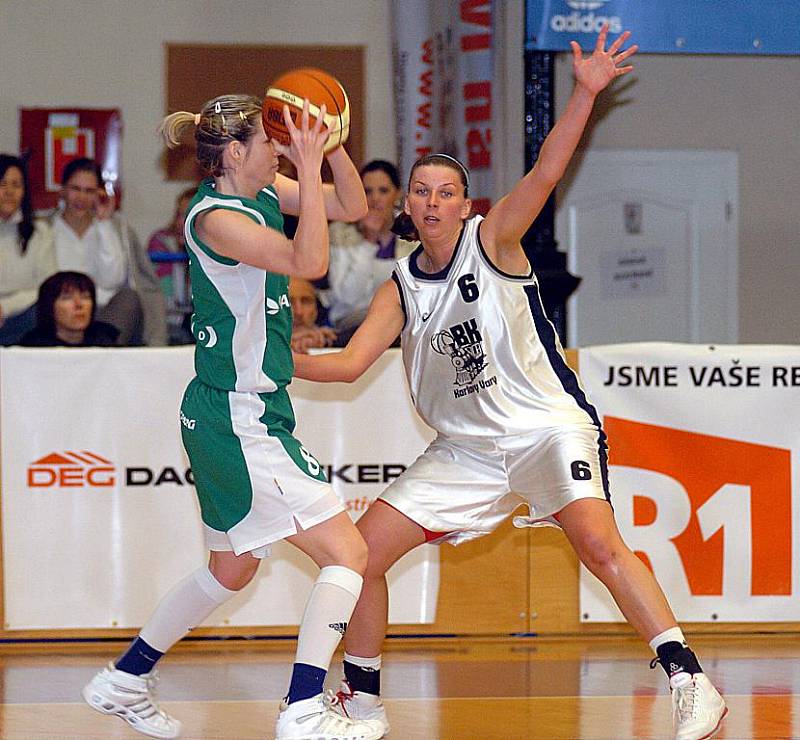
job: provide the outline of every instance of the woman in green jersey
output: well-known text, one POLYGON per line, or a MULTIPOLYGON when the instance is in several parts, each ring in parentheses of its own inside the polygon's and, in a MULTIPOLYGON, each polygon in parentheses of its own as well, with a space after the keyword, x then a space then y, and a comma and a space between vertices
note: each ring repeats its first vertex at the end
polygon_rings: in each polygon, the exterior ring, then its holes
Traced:
POLYGON ((382 735, 379 723, 349 720, 333 712, 323 700, 322 685, 333 653, 345 629, 359 595, 367 559, 367 547, 323 474, 320 464, 292 434, 296 422, 286 388, 294 371, 290 346, 292 322, 287 276, 315 279, 325 274, 328 264, 328 220, 355 221, 366 213, 366 200, 357 170, 341 146, 324 155, 327 132, 321 123, 325 110, 311 126, 307 100, 298 127, 283 109, 291 141, 286 147, 265 136, 259 100, 251 96, 227 95, 209 101, 198 115, 180 111, 164 118, 161 130, 169 146, 177 144, 183 129, 194 127, 198 161, 210 172, 188 207, 185 228, 192 293, 196 375, 186 390, 180 412, 181 433, 193 470, 210 562, 173 587, 125 653, 93 678, 82 694, 97 711, 120 716, 142 734, 162 738, 178 737, 181 723, 159 710, 149 692, 155 664, 173 644, 251 581, 272 542, 283 538, 310 556, 321 569, 304 611, 290 689, 278 716, 277 738, 309 737, 366 740, 382 735), (284 237, 281 210, 300 217, 293 242, 284 237), (298 171, 297 181, 278 174, 278 155, 287 157, 298 171), (323 185, 319 171, 325 155, 335 178, 333 185, 323 185))

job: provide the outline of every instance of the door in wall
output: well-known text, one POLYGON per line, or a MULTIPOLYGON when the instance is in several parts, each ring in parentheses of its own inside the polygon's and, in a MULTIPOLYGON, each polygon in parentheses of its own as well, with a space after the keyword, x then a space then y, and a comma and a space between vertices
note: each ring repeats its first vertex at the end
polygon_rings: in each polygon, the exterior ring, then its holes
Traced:
POLYGON ((737 153, 716 151, 605 151, 588 152, 581 162, 563 200, 557 218, 557 238, 568 255, 569 270, 584 279, 568 305, 568 344, 579 346, 640 341, 659 341, 735 343, 738 339, 738 310, 737 153))

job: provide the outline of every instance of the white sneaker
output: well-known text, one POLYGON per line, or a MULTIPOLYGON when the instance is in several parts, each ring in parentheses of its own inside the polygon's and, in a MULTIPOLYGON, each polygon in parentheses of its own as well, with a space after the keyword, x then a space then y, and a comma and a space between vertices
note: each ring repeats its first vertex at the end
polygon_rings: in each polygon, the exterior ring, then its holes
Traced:
POLYGON ((380 697, 372 694, 352 690, 347 680, 342 680, 340 690, 336 693, 333 705, 342 715, 353 719, 378 721, 382 725, 383 736, 389 735, 390 727, 385 709, 380 697))
POLYGON ((716 733, 728 711, 724 700, 704 673, 691 674, 684 672, 680 672, 670 677, 670 686, 672 694, 673 726, 675 733, 675 740, 704 740, 711 737, 716 733))
POLYGON ((108 667, 99 672, 83 689, 82 696, 90 706, 101 713, 117 715, 127 722, 135 730, 149 737, 167 739, 180 737, 181 723, 158 708, 153 691, 157 676, 156 670, 144 676, 133 675, 116 669, 110 662, 108 667))
POLYGON ((379 740, 383 733, 380 723, 367 720, 361 721, 344 717, 326 704, 323 693, 314 697, 289 704, 282 703, 276 726, 276 740, 379 740))

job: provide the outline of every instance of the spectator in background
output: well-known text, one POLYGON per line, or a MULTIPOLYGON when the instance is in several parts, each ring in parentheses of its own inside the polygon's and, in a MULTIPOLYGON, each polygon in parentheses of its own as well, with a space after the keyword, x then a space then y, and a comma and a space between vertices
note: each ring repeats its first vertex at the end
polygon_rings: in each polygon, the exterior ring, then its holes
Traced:
POLYGON ((295 277, 291 277, 288 290, 292 309, 293 327, 291 341, 291 347, 294 352, 301 353, 307 353, 309 349, 314 348, 331 347, 336 339, 336 332, 329 327, 318 326, 319 307, 315 289, 311 282, 305 279, 295 277))
POLYGON ((373 160, 364 165, 360 172, 369 207, 367 215, 356 224, 336 223, 330 225, 329 309, 328 320, 342 337, 349 337, 363 320, 375 291, 390 275, 396 260, 410 253, 415 245, 396 236, 390 230, 402 198, 402 190, 397 168, 386 160, 373 160))
POLYGON ((67 163, 62 176, 62 208, 51 217, 58 269, 85 272, 97 284, 97 316, 120 330, 119 340, 121 345, 138 344, 166 345, 166 323, 164 299, 152 266, 137 237, 119 213, 115 215, 115 201, 106 191, 99 165, 92 159, 80 158, 67 163))
POLYGON ((12 155, 0 154, 0 346, 6 346, 17 343, 24 333, 34 327, 36 314, 35 303, 40 282, 57 270, 51 230, 46 222, 34 219, 30 199, 25 165, 20 159, 12 155))
POLYGON ((63 347, 116 346, 119 331, 111 324, 95 319, 96 293, 95 285, 89 276, 78 272, 64 271, 52 275, 40 286, 37 303, 36 326, 22 338, 21 345, 33 347, 63 347))
POLYGON ((170 343, 189 343, 193 341, 190 332, 184 327, 186 317, 191 313, 190 292, 188 273, 188 256, 186 252, 184 229, 186 213, 189 203, 197 190, 197 185, 182 190, 177 198, 171 224, 153 233, 150 237, 147 248, 149 256, 155 264, 155 271, 165 298, 167 309, 167 319, 170 343))

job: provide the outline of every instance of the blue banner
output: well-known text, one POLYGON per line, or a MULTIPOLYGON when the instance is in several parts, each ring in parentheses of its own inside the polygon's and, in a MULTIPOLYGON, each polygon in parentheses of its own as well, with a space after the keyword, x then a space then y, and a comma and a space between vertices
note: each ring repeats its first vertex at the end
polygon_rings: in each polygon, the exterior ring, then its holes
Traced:
POLYGON ((655 53, 800 55, 800 2, 796 0, 526 0, 526 48, 534 50, 569 50, 569 40, 577 40, 583 48, 590 48, 603 23, 608 22, 613 36, 629 29, 641 51, 655 53))

